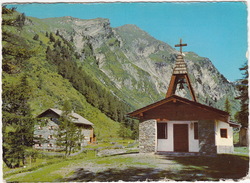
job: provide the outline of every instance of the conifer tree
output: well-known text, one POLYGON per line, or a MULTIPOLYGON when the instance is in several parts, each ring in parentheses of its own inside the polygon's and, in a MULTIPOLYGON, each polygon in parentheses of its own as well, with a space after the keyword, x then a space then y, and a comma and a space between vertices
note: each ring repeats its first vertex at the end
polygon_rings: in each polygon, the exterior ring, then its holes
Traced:
POLYGON ((242 68, 239 69, 244 72, 243 75, 243 79, 239 80, 239 85, 237 85, 237 89, 239 90, 240 94, 241 95, 235 98, 239 100, 240 100, 241 106, 241 107, 240 111, 236 113, 235 118, 237 121, 241 123, 243 127, 248 127, 248 119, 249 111, 248 107, 249 103, 248 92, 248 75, 249 77, 248 70, 248 66, 247 61, 242 68))
POLYGON ((22 28, 25 24, 26 17, 24 13, 22 13, 22 14, 17 16, 16 23, 17 26, 22 29, 22 28))
POLYGON ((59 146, 65 147, 64 148, 65 152, 65 156, 69 156, 72 152, 74 150, 79 149, 81 144, 80 144, 83 140, 83 136, 81 133, 81 129, 77 127, 77 125, 73 122, 72 113, 72 107, 70 102, 68 101, 67 101, 64 103, 62 116, 60 118, 59 128, 58 128, 56 136, 57 140, 56 144, 59 146))
POLYGON ((50 42, 55 42, 55 39, 52 33, 51 32, 49 36, 50 42))
POLYGON ((33 40, 39 40, 39 36, 40 35, 36 34, 35 35, 33 38, 33 40))
POLYGON ((21 77, 20 83, 14 85, 6 82, 6 80, 3 84, 3 92, 2 96, 3 100, 3 129, 2 127, 3 133, 3 159, 6 164, 9 168, 13 168, 21 166, 26 164, 26 153, 29 148, 33 146, 33 134, 34 120, 31 116, 31 111, 29 106, 28 101, 32 93, 31 88, 28 83, 26 75, 21 77))
POLYGON ((224 110, 230 114, 231 112, 231 103, 229 101, 228 96, 225 101, 224 108, 224 110))

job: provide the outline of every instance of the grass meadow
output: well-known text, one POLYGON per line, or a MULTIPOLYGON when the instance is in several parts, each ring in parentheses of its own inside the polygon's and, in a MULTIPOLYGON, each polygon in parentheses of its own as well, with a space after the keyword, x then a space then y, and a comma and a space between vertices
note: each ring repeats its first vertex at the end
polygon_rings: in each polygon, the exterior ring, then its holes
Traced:
MULTIPOLYGON (((235 154, 221 154, 215 157, 204 157, 200 156, 184 157, 174 157, 150 155, 142 155, 134 151, 133 154, 114 155, 110 156, 102 157, 97 156, 98 149, 111 149, 111 144, 107 142, 103 142, 93 146, 88 146, 92 148, 72 157, 54 156, 44 156, 39 158, 34 162, 24 168, 10 169, 4 166, 4 180, 14 182, 18 181, 23 182, 65 182, 80 181, 84 182, 93 181, 117 181, 121 180, 126 181, 139 181, 152 180, 156 181, 163 180, 192 181, 199 180, 207 180, 211 181, 232 179, 235 180, 239 180, 245 177, 249 170, 249 151, 247 147, 235 147, 235 154)), ((116 144, 123 145, 125 148, 133 142, 121 140, 116 144)))

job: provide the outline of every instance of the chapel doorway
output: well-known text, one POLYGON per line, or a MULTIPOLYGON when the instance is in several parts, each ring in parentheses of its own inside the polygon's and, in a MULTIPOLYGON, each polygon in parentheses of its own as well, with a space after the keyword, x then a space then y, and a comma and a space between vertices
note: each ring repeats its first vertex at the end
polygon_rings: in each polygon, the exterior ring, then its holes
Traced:
POLYGON ((188 152, 189 150, 189 145, 188 140, 189 142, 188 133, 188 124, 174 124, 174 151, 177 152, 188 152))

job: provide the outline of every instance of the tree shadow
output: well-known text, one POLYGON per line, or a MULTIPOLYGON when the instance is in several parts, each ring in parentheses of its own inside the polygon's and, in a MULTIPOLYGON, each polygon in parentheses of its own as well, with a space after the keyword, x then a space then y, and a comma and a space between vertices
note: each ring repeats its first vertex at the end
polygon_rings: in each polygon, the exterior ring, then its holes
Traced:
POLYGON ((232 179, 236 180, 244 178, 248 174, 249 170, 249 157, 245 156, 236 155, 230 154, 221 154, 214 157, 199 156, 185 157, 171 157, 163 156, 160 158, 165 159, 171 159, 180 164, 185 166, 184 171, 195 172, 199 174, 204 174, 209 179, 232 179))
MULTIPOLYGON (((94 181, 103 182, 120 181, 120 180, 129 182, 130 181, 162 181, 166 180, 187 181, 203 181, 210 180, 217 181, 221 179, 232 179, 237 180, 242 178, 246 176, 249 167, 248 162, 249 162, 249 158, 245 156, 225 155, 219 155, 216 157, 192 157, 175 157, 159 156, 163 160, 172 160, 175 165, 175 163, 181 165, 181 168, 164 169, 156 168, 129 167, 125 168, 127 169, 110 168, 100 172, 92 172, 88 170, 81 168, 77 169, 72 176, 59 180, 65 182, 85 182, 94 181)), ((161 162, 165 164, 165 161, 161 162)))
POLYGON ((178 181, 184 180, 188 181, 203 180, 208 180, 199 175, 187 173, 187 171, 175 172, 154 168, 145 168, 133 167, 129 167, 126 169, 121 169, 111 168, 101 172, 96 173, 85 170, 81 168, 75 171, 74 175, 71 176, 60 181, 67 182, 87 182, 92 181, 90 182, 96 181, 101 182, 124 181, 128 182, 133 181, 131 182, 140 181, 153 181, 174 180, 180 180, 178 181))

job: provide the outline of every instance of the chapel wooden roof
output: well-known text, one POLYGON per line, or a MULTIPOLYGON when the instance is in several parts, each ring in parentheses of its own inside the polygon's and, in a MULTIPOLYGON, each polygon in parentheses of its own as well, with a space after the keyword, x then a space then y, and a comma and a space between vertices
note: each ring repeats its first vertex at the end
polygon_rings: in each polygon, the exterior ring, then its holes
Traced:
POLYGON ((194 101, 192 101, 187 99, 176 95, 172 95, 172 96, 159 101, 129 113, 128 116, 132 118, 136 118, 142 120, 152 119, 163 120, 167 120, 165 121, 172 120, 207 120, 214 120, 216 119, 221 121, 228 122, 230 114, 226 112, 194 101))

